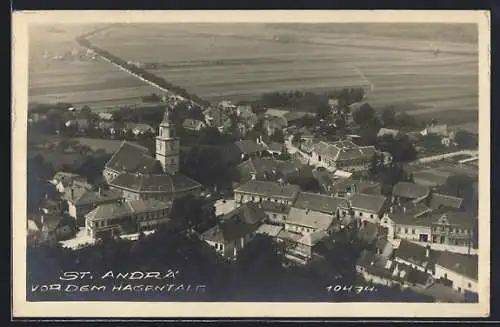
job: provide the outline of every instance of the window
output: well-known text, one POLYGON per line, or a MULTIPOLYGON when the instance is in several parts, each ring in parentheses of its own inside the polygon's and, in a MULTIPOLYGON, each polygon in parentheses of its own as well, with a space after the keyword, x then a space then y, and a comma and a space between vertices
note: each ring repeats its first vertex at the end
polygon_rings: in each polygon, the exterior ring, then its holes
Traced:
POLYGON ((359 216, 362 217, 363 215, 363 213, 361 212, 359 212, 359 216))
POLYGON ((372 218, 373 220, 374 216, 373 213, 372 215, 371 213, 370 218, 372 218))
POLYGON ((273 218, 276 219, 277 218, 277 214, 273 214, 273 218))
POLYGON ((408 234, 408 228, 405 228, 405 234, 408 234))
POLYGON ((286 215, 282 215, 282 219, 285 220, 286 220, 286 215))
POLYGON ((398 233, 401 232, 401 227, 397 227, 397 231, 398 233))
POLYGON ((461 287, 458 287, 457 291, 458 289, 458 292, 460 292, 462 291, 461 287))
POLYGON ((468 286, 470 289, 471 287, 471 283, 469 281, 468 286))
POLYGON ((413 236, 415 233, 415 229, 413 227, 412 232, 413 236))

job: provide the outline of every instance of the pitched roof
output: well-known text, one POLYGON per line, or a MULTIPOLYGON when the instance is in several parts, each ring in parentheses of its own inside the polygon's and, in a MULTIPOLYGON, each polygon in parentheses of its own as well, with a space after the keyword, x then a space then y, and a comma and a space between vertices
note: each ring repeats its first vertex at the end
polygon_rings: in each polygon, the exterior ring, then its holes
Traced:
POLYGON ((131 200, 127 201, 128 205, 130 206, 134 213, 139 214, 137 213, 142 213, 149 212, 171 208, 172 203, 170 202, 165 202, 153 199, 148 199, 146 200, 140 199, 138 200, 131 200))
POLYGON ((125 217, 133 214, 133 210, 128 204, 125 200, 124 202, 116 202, 112 203, 104 204, 98 206, 86 215, 86 218, 92 221, 95 221, 105 219, 111 219, 125 217))
POLYGON ((337 160, 338 155, 340 151, 340 149, 326 142, 322 141, 319 142, 313 145, 313 151, 315 152, 319 155, 330 160, 337 160))
POLYGON ((255 204, 251 203, 247 203, 226 214, 220 223, 201 234, 201 239, 209 241, 222 242, 229 242, 234 241, 257 230, 261 221, 265 218, 265 215, 261 209, 255 204))
POLYGON ((432 193, 429 200, 429 207, 432 209, 438 209, 442 207, 454 208, 457 209, 461 208, 463 203, 463 199, 461 198, 443 194, 436 193, 432 193))
POLYGON ((182 125, 183 125, 184 128, 195 129, 201 128, 204 125, 202 121, 200 120, 188 118, 184 120, 182 125))
POLYGON ((301 209, 307 209, 324 213, 334 214, 339 206, 345 199, 337 197, 333 197, 326 195, 319 194, 306 192, 301 192, 298 196, 294 205, 294 207, 301 209))
POLYGON ((303 118, 307 116, 314 116, 314 114, 309 112, 299 112, 295 111, 293 112, 289 112, 283 115, 284 118, 289 122, 303 118))
MULTIPOLYGON (((352 195, 349 200, 352 208, 359 209, 375 213, 379 213, 382 209, 387 198, 381 195, 376 195, 356 193, 356 194, 352 195)), ((345 207, 346 203, 344 202, 341 206, 345 207)))
POLYGON ((91 189, 79 186, 73 186, 66 189, 63 198, 69 201, 75 205, 99 204, 100 203, 117 200, 122 198, 123 196, 121 192, 114 190, 102 190, 101 192, 92 190, 91 189))
POLYGON ((290 232, 283 229, 278 233, 277 238, 294 242, 298 242, 302 237, 302 235, 300 234, 290 232))
POLYGON ((262 201, 260 204, 262 209, 267 212, 282 213, 288 214, 290 210, 290 207, 285 205, 284 204, 270 201, 262 201))
POLYGON ((181 174, 169 175, 171 174, 151 174, 129 173, 122 173, 108 183, 111 185, 118 188, 131 190, 137 192, 145 192, 172 193, 195 189, 201 187, 201 184, 181 174))
POLYGON ((471 229, 475 227, 474 225, 477 220, 477 216, 474 215, 468 212, 452 211, 448 211, 442 214, 436 214, 433 216, 437 217, 436 221, 442 218, 442 217, 446 217, 447 220, 450 225, 454 225, 459 226, 465 228, 471 229))
POLYGON ((377 136, 380 137, 386 135, 391 135, 395 137, 396 136, 399 134, 399 131, 394 129, 385 128, 381 128, 378 133, 377 136))
POLYGON ((435 264, 436 260, 440 253, 436 251, 414 243, 410 242, 406 240, 402 239, 397 250, 396 249, 395 257, 420 266, 429 269, 433 269, 435 264), (429 257, 426 256, 427 250, 429 250, 429 257))
POLYGON ((271 237, 277 237, 279 233, 283 228, 284 227, 273 225, 267 224, 263 224, 257 229, 256 234, 262 234, 267 235, 271 237))
POLYGON ((416 204, 410 204, 403 207, 393 206, 393 211, 388 213, 389 217, 397 224, 403 225, 424 226, 431 226, 433 222, 433 218, 427 213, 431 213, 431 209, 421 203, 416 204))
POLYGON ((65 187, 69 185, 75 180, 85 181, 85 178, 77 174, 60 171, 55 173, 52 179, 55 183, 60 183, 65 187))
POLYGON ((286 222, 298 225, 312 228, 322 230, 327 230, 333 222, 334 218, 331 214, 327 214, 320 212, 314 211, 310 211, 306 209, 300 209, 292 207, 287 218, 286 222))
POLYGON ((444 251, 438 258, 436 264, 440 266, 455 272, 463 276, 473 279, 477 281, 478 279, 478 255, 469 255, 444 251))
POLYGON ((425 186, 410 182, 399 182, 394 186, 392 194, 395 196, 398 196, 404 198, 414 199, 419 198, 428 194, 429 194, 430 190, 427 186, 425 186))
POLYGON ((132 143, 124 141, 121 145, 117 152, 116 151, 104 167, 120 172, 152 172, 156 166, 156 160, 149 154, 149 150, 145 147, 132 143))
POLYGON ((243 140, 235 142, 235 144, 239 149, 241 153, 249 154, 265 150, 265 149, 262 145, 258 144, 254 141, 250 140, 243 140))
POLYGON ((305 234, 304 236, 297 241, 298 243, 311 247, 315 246, 317 243, 323 240, 328 237, 328 234, 323 230, 319 230, 314 232, 305 234))
POLYGON ((301 188, 297 185, 291 184, 281 184, 277 182, 260 181, 256 180, 251 180, 246 183, 240 186, 233 191, 238 192, 247 193, 270 197, 291 198, 295 198, 299 192, 301 188))
POLYGON ((268 150, 276 152, 282 152, 285 147, 285 145, 281 143, 273 142, 271 142, 267 147, 268 150))

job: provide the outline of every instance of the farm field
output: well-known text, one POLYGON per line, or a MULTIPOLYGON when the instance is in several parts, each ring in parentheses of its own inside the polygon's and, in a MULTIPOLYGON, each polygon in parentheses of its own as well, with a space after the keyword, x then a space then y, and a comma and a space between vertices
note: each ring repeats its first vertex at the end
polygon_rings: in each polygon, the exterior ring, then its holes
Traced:
POLYGON ((38 27, 30 30, 30 49, 28 97, 30 102, 50 103, 61 102, 68 102, 77 105, 88 105, 95 110, 100 110, 121 105, 137 103, 141 96, 149 94, 156 91, 156 89, 136 79, 105 61, 61 61, 43 58, 46 51, 50 58, 81 47, 74 41, 75 37, 100 27, 96 25, 89 26, 81 25, 63 25, 60 32, 51 32, 47 26, 38 27))
POLYGON ((413 175, 415 182, 419 183, 419 184, 431 186, 444 184, 449 176, 457 174, 465 174, 470 176, 474 178, 478 178, 478 167, 474 163, 466 164, 458 164, 455 162, 435 162, 419 167, 409 167, 409 170, 413 175))
MULTIPOLYGON (((209 100, 231 99, 235 101, 254 98, 264 92, 297 89, 303 90, 324 91, 339 87, 364 86, 369 93, 369 103, 376 107, 394 104, 399 111, 414 107, 413 114, 447 111, 478 110, 478 77, 477 48, 474 42, 474 28, 468 28, 462 39, 449 37, 450 32, 435 34, 440 37, 427 41, 422 34, 409 33, 405 25, 401 25, 401 30, 398 35, 399 25, 394 24, 376 33, 365 33, 367 29, 353 28, 351 33, 346 26, 337 28, 334 24, 322 25, 309 25, 302 30, 300 25, 238 24, 145 24, 114 27, 102 34, 97 34, 89 38, 91 42, 127 60, 143 62, 157 62, 167 66, 153 71, 165 79, 209 100), (276 41, 276 36, 287 42, 276 41), (433 52, 437 47, 439 54, 433 52)), ((433 35, 432 26, 427 28, 428 35, 433 35)))

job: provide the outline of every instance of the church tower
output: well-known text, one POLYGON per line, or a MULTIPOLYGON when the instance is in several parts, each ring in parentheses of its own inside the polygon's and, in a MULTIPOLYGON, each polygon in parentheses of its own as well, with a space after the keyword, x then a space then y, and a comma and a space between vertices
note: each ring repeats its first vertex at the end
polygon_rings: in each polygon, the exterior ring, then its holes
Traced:
POLYGON ((165 112, 163 119, 159 127, 159 134, 156 138, 156 154, 155 158, 160 161, 163 168, 166 173, 174 174, 178 172, 179 168, 179 138, 175 136, 175 131, 169 116, 169 111, 168 108, 165 112))

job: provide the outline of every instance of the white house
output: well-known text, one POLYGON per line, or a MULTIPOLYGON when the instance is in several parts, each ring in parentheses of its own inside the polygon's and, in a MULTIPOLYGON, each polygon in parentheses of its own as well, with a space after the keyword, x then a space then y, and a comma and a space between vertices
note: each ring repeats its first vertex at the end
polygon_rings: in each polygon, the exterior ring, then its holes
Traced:
POLYGON ((434 275, 435 279, 443 279, 451 283, 451 287, 461 293, 468 291, 478 293, 478 255, 469 255, 444 251, 438 258, 435 267, 435 273, 434 275))

